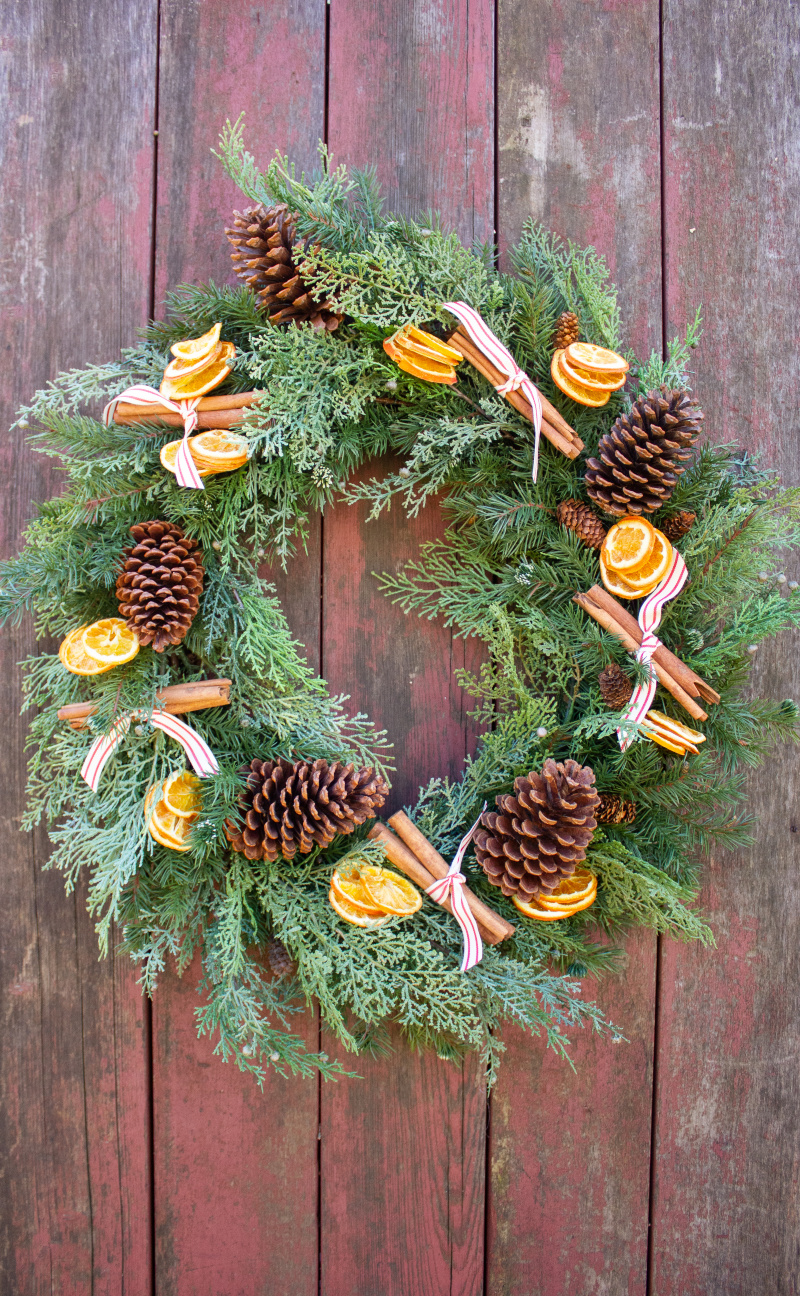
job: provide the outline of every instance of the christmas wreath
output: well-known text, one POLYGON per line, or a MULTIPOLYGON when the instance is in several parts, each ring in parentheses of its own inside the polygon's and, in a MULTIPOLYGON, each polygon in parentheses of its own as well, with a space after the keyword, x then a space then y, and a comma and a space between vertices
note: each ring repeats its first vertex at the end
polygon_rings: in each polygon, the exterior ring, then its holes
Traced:
POLYGON ((446 1058, 478 1048, 492 1077, 502 1046, 496 1026, 510 1019, 565 1052, 572 1024, 615 1030, 581 994, 581 980, 616 964, 609 936, 637 923, 682 939, 713 940, 694 904, 698 863, 709 850, 752 840, 741 806, 743 770, 797 731, 797 707, 745 695, 749 664, 759 642, 800 619, 800 598, 775 564, 800 537, 800 496, 736 447, 696 443, 702 416, 688 389, 687 369, 700 318, 662 354, 641 361, 623 348, 616 297, 602 258, 528 225, 502 274, 490 248, 467 249, 432 216, 421 222, 385 213, 373 173, 333 168, 323 149, 319 174, 307 183, 278 155, 262 175, 234 126, 223 131, 219 157, 250 203, 227 230, 239 286, 184 286, 169 296, 165 312, 118 361, 60 375, 18 415, 35 448, 59 460, 67 489, 39 507, 20 555, 2 566, 2 615, 15 621, 31 610, 39 637, 55 635, 60 648, 24 662, 26 706, 33 708, 27 829, 44 819, 68 887, 85 867, 102 949, 115 923, 149 993, 170 956, 182 971, 202 952, 198 1029, 260 1081, 266 1069, 333 1076, 344 1068, 293 1033, 291 1016, 316 999, 325 1025, 349 1051, 384 1047, 387 1021, 446 1058), (489 658, 477 677, 463 677, 486 733, 459 781, 432 780, 413 809, 380 823, 391 769, 387 738, 313 676, 259 567, 267 560, 289 563, 315 511, 366 499, 374 517, 394 503, 412 516, 436 494, 449 520, 445 538, 381 584, 388 599, 485 642, 489 658), (405 461, 397 472, 354 484, 353 470, 390 449, 405 461))

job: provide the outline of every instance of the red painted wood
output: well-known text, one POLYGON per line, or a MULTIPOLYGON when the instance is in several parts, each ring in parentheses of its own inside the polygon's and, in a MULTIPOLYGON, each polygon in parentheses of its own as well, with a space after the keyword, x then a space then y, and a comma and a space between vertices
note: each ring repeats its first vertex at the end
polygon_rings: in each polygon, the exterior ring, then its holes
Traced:
MULTIPOLYGON (((798 875, 797 756, 784 749, 748 782, 751 809, 759 814, 757 845, 750 851, 714 857, 701 898, 718 938, 717 952, 667 946, 661 976, 662 1020, 658 1061, 652 1292, 657 1296, 673 1293, 792 1293, 798 1283, 798 1138, 797 1001, 800 990, 800 960, 797 953, 798 875)), ((800 193, 794 160, 800 140, 800 115, 793 77, 800 46, 800 22, 793 6, 774 6, 757 21, 753 7, 742 3, 675 5, 669 0, 664 10, 665 164, 667 296, 670 332, 676 332, 697 303, 704 303, 705 335, 696 354, 696 389, 706 409, 708 436, 763 450, 764 463, 779 468, 788 484, 800 483, 795 415, 798 367, 795 318, 799 284, 795 214, 800 193), (686 66, 686 50, 692 50, 692 72, 686 66)), ((798 636, 788 635, 757 654, 754 691, 770 697, 799 696, 798 636)), ((786 568, 789 579, 800 579, 800 563, 794 554, 786 568)))
MULTIPOLYGON (((228 1296, 232 1293, 270 1292, 270 1296, 302 1296, 317 1292, 317 1083, 270 1078, 262 1095, 252 1079, 215 1058, 208 1038, 197 1042, 193 1016, 198 975, 194 968, 180 981, 170 972, 154 999, 154 1092, 156 1139, 157 1290, 167 1296, 228 1296)), ((323 127, 325 7, 321 0, 308 0, 289 6, 272 2, 236 9, 215 0, 193 5, 162 0, 156 255, 158 295, 182 281, 234 281, 224 229, 232 210, 245 201, 209 153, 225 120, 246 112, 246 145, 265 166, 277 147, 291 153, 301 166, 312 166, 323 127)), ((316 666, 319 631, 319 523, 313 527, 309 553, 276 580, 294 631, 309 645, 309 658, 316 666)), ((310 1012, 296 1025, 313 1049, 318 1045, 317 1017, 310 1012)))
MULTIPOLYGON (((151 1279, 147 1105, 147 1032, 143 1007, 127 960, 98 962, 94 925, 85 912, 85 888, 65 900, 63 878, 41 871, 49 851, 43 832, 24 836, 18 830, 24 802, 25 765, 17 662, 36 648, 28 623, 0 641, 4 742, 1 755, 3 797, 3 937, 0 952, 4 1065, 0 1082, 0 1144, 3 1150, 3 1204, 0 1213, 0 1289, 24 1294, 148 1291, 151 1279)), ((156 7, 152 0, 65 2, 56 7, 4 6, 0 15, 0 42, 4 59, 0 343, 5 359, 1 425, 7 428, 16 408, 58 371, 112 355, 147 317, 156 7)), ((32 514, 31 498, 46 499, 58 485, 57 473, 16 434, 4 437, 0 452, 3 480, 0 546, 4 555, 18 550, 21 529, 32 514)))
MULTIPOLYGON (((509 1031, 510 1048, 492 1102, 490 1167, 491 1195, 488 1292, 493 1296, 530 1292, 532 1296, 560 1296, 564 1292, 643 1292, 646 1279, 651 1110, 651 1065, 655 1016, 655 937, 641 933, 625 943, 628 956, 624 982, 585 982, 584 995, 599 998, 630 1043, 614 1045, 606 1038, 575 1037, 576 1077, 539 1044, 509 1031)), ((661 344, 658 29, 658 5, 652 0, 593 8, 563 0, 552 5, 504 0, 499 16, 499 119, 500 241, 503 249, 515 241, 528 215, 581 244, 593 243, 607 258, 619 288, 624 322, 635 345, 643 352, 661 344)))

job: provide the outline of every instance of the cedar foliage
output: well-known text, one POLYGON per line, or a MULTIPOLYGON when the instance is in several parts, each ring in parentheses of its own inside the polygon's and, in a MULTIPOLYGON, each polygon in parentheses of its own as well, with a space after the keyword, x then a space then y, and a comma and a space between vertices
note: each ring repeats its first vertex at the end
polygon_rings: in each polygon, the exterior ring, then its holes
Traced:
MULTIPOLYGON (((575 406, 549 378, 551 339, 560 314, 575 311, 586 340, 623 351, 616 295, 602 258, 528 225, 512 255, 513 275, 496 271, 490 248, 467 249, 431 215, 416 221, 385 213, 373 174, 334 168, 323 148, 319 175, 307 182, 279 155, 262 174, 244 147, 240 123, 222 132, 220 159, 252 203, 287 203, 310 250, 299 257, 304 278, 346 318, 335 334, 269 326, 247 287, 184 286, 168 297, 164 313, 118 361, 62 374, 17 417, 36 449, 58 459, 67 477, 64 492, 39 506, 19 556, 2 565, 0 613, 12 621, 32 612, 39 635, 62 637, 75 626, 116 612, 114 586, 130 525, 155 517, 169 519, 198 541, 207 567, 200 608, 183 643, 162 657, 145 647, 130 664, 89 681, 68 674, 50 653, 25 662, 31 750, 27 828, 48 821, 56 866, 71 887, 84 867, 102 949, 116 926, 150 993, 170 957, 182 972, 200 949, 204 967, 197 1029, 216 1038, 216 1051, 262 1081, 264 1072, 342 1074, 343 1064, 307 1050, 292 1018, 313 998, 337 1039, 350 1051, 384 1048, 383 1022, 397 1020, 413 1043, 456 1058, 468 1047, 481 1050, 491 1080, 502 1046, 493 1027, 514 1020, 565 1054, 571 1025, 609 1028, 596 1006, 580 997, 580 978, 614 966, 614 950, 594 938, 638 923, 681 939, 714 939, 694 907, 698 863, 710 848, 749 842, 750 822, 741 810, 743 769, 798 732, 796 706, 745 696, 751 646, 800 621, 800 599, 775 578, 778 554, 800 541, 800 497, 732 446, 702 446, 681 478, 669 507, 698 515, 681 548, 693 579, 662 621, 663 640, 723 695, 704 726, 708 739, 699 756, 682 760, 645 741, 621 753, 596 677, 612 660, 634 671, 622 648, 574 605, 571 594, 599 580, 597 556, 555 518, 560 500, 586 500, 582 461, 570 462, 543 441, 538 484, 531 483, 532 428, 465 363, 456 389, 432 386, 401 372, 383 352, 382 339, 410 320, 442 334, 454 324, 442 302, 469 300, 578 432, 590 456, 618 413, 652 387, 685 385, 700 318, 661 355, 631 361, 631 384, 599 411, 575 406), (601 884, 593 907, 557 925, 524 920, 468 857, 469 885, 518 926, 513 940, 492 948, 468 975, 459 974, 461 933, 449 914, 427 900, 418 914, 370 933, 341 923, 326 900, 331 868, 349 855, 383 856, 362 830, 292 863, 251 861, 229 851, 223 830, 242 788, 241 767, 253 759, 339 759, 390 771, 388 742, 310 672, 270 586, 258 577, 259 553, 289 564, 314 511, 366 498, 374 516, 394 504, 412 515, 441 491, 449 530, 400 573, 380 578, 387 598, 486 642, 490 659, 477 678, 463 677, 487 732, 460 780, 433 779, 421 793, 412 818, 446 856, 483 806, 549 757, 592 765, 599 790, 637 801, 636 822, 598 828, 586 858, 601 884), (172 341, 201 334, 217 321, 237 349, 236 367, 221 391, 269 388, 269 414, 248 411, 249 462, 239 472, 209 477, 202 492, 182 490, 160 466, 159 451, 175 434, 157 424, 103 427, 98 405, 135 381, 158 385, 172 341), (144 826, 144 791, 184 764, 182 750, 145 722, 130 731, 93 795, 78 775, 89 743, 123 711, 152 706, 158 687, 215 674, 233 679, 232 705, 190 717, 218 757, 221 773, 203 783, 203 808, 186 855, 154 844, 144 826), (391 449, 405 458, 400 472, 348 486, 356 467, 391 449), (99 706, 86 731, 77 733, 56 721, 58 706, 91 697, 99 706), (277 939, 297 965, 292 976, 271 977, 259 952, 277 939)), ((672 698, 660 695, 659 706, 681 718, 672 698)))

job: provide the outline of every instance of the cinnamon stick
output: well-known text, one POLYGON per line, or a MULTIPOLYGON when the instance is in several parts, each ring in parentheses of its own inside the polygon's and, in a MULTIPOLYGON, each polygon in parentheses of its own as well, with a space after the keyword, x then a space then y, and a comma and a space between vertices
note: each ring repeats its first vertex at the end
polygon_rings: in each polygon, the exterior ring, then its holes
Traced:
MULTIPOLYGON (((161 408, 150 413, 146 412, 148 407, 138 406, 128 406, 129 413, 121 412, 118 405, 114 415, 114 423, 127 426, 136 424, 157 422, 167 427, 182 429, 184 425, 181 416, 161 408)), ((245 407, 216 410, 202 410, 198 412, 197 429, 201 431, 213 429, 230 429, 240 424, 246 411, 245 407)))
MULTIPOLYGON (((593 587, 588 594, 579 593, 574 596, 574 601, 606 630, 617 638, 629 652, 636 653, 641 643, 641 630, 637 639, 630 630, 617 619, 616 614, 605 607, 594 602, 592 596, 599 587, 593 587)), ((668 668, 654 655, 652 663, 657 676, 661 684, 692 717, 699 720, 707 720, 707 714, 673 676, 668 668)))
MULTIPOLYGON (((540 392, 543 413, 541 433, 569 458, 576 458, 583 448, 583 443, 577 434, 544 395, 540 392)), ((494 386, 502 385, 505 377, 479 349, 464 330, 459 326, 449 339, 472 365, 494 386)), ((530 404, 520 391, 507 392, 507 400, 526 418, 532 422, 533 418, 530 404)))
MULTIPOLYGON (((449 872, 449 865, 404 812, 399 811, 389 819, 389 824, 436 880, 443 877, 449 872)), ((477 921, 495 936, 491 943, 498 943, 512 935, 515 929, 513 925, 499 915, 473 893, 465 885, 464 894, 470 909, 477 921)))
MULTIPOLYGON (((156 695, 157 701, 163 703, 163 709, 170 714, 182 714, 218 706, 228 705, 231 681, 227 679, 212 679, 167 686, 156 695)), ((79 730, 85 727, 86 721, 97 709, 96 704, 91 702, 80 702, 61 707, 58 711, 58 718, 68 722, 73 729, 79 730)))
MULTIPOLYGON (((217 395, 211 395, 202 397, 198 406, 198 411, 230 410, 250 407, 259 401, 266 393, 259 391, 251 391, 217 395)), ((163 406, 155 402, 148 404, 141 405, 120 401, 115 410, 124 414, 145 414, 158 416, 162 413, 167 413, 163 406)))

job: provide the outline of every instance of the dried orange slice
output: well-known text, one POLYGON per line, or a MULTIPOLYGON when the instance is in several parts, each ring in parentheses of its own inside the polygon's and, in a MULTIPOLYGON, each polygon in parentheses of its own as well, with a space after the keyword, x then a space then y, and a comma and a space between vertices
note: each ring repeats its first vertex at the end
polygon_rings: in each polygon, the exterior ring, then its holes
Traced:
POLYGON ((184 378, 202 371, 217 361, 224 358, 229 354, 227 348, 232 344, 218 343, 208 355, 204 355, 192 361, 179 359, 175 359, 169 363, 164 371, 163 378, 169 380, 184 378))
POLYGON ((558 388, 576 402, 592 408, 598 408, 604 406, 610 398, 609 391, 598 392, 591 390, 587 387, 568 378, 560 369, 560 358, 563 350, 558 350, 554 353, 551 363, 551 377, 558 388))
POLYGON ((384 916, 385 910, 375 904, 367 894, 359 866, 352 865, 342 870, 336 869, 331 877, 331 890, 348 906, 365 914, 371 918, 384 916))
POLYGON ((214 468, 224 464, 232 464, 238 467, 246 462, 249 444, 246 437, 226 429, 211 429, 191 438, 190 447, 192 457, 198 465, 214 468))
POLYGON ((516 908, 527 917, 547 922, 558 921, 569 916, 569 913, 557 912, 540 906, 537 902, 539 898, 538 896, 529 902, 525 902, 517 895, 513 895, 513 902, 516 908))
POLYGON ((426 381, 451 385, 456 384, 457 376, 451 364, 436 359, 424 358, 403 350, 390 339, 386 339, 383 344, 386 352, 402 370, 426 381))
POLYGON ((647 519, 636 516, 627 516, 611 527, 603 543, 601 553, 607 567, 631 583, 633 575, 648 564, 656 545, 656 530, 647 519))
POLYGON ((683 755, 688 751, 699 754, 696 744, 705 741, 705 735, 671 719, 659 711, 649 710, 641 725, 643 731, 656 743, 677 754, 683 755))
POLYGON ((614 374, 627 373, 630 367, 627 361, 621 356, 605 348, 586 342, 575 342, 566 348, 566 357, 569 364, 586 371, 595 379, 601 379, 614 374))
POLYGON ((190 848, 189 839, 191 831, 192 820, 173 815, 165 809, 163 802, 159 802, 155 807, 149 821, 148 830, 153 838, 160 844, 171 849, 186 853, 190 848))
POLYGON ((357 926, 372 929, 377 929, 390 921, 391 915, 384 914, 380 911, 373 910, 368 913, 361 909, 357 908, 346 900, 331 887, 329 891, 329 902, 337 914, 347 922, 357 926))
POLYGON ((368 898, 385 913, 401 916, 408 916, 422 907, 422 896, 412 884, 403 877, 390 870, 373 866, 365 866, 361 871, 364 889, 368 898))
POLYGON ((456 365, 463 360, 463 355, 460 351, 431 334, 412 325, 408 325, 405 330, 395 336, 398 342, 406 339, 410 342, 433 351, 439 359, 452 365, 456 365))
POLYGON ((88 656, 83 647, 82 640, 82 635, 87 626, 82 626, 71 631, 60 645, 58 655, 63 666, 70 672, 80 676, 89 676, 98 675, 114 668, 112 664, 105 665, 88 656))
MULTIPOLYGON (((176 458, 178 450, 181 444, 181 439, 169 443, 162 448, 160 454, 160 460, 163 466, 170 472, 174 474, 176 471, 176 458)), ((204 468, 197 464, 197 460, 192 452, 192 442, 193 438, 189 438, 188 444, 193 459, 198 467, 200 477, 211 475, 213 470, 208 468, 204 468)))
POLYGON ((596 882, 585 895, 571 903, 559 903, 542 894, 536 897, 539 907, 553 913, 557 913, 562 916, 570 916, 590 906, 595 901, 597 894, 597 886, 596 882))
POLYGON ((663 533, 655 528, 655 546, 652 553, 644 566, 633 573, 627 572, 624 577, 627 583, 644 594, 649 593, 663 580, 669 570, 673 557, 673 548, 670 542, 663 533))
POLYGON ((201 358, 207 358, 218 344, 221 332, 222 323, 217 323, 206 333, 198 338, 179 342, 172 345, 171 353, 182 360, 190 362, 201 358))
POLYGON ((125 620, 118 618, 104 618, 86 627, 81 632, 81 645, 87 656, 104 667, 110 668, 130 661, 139 651, 138 637, 125 620))
POLYGON ((232 361, 235 356, 235 349, 231 343, 223 343, 224 353, 199 371, 190 375, 173 379, 163 379, 158 391, 169 399, 176 400, 187 400, 202 396, 220 384, 232 371, 232 361))
POLYGON ((180 818, 192 819, 202 810, 201 780, 187 770, 178 770, 169 775, 164 784, 162 794, 161 803, 167 811, 180 818))
POLYGON ((607 590, 617 597, 629 600, 643 597, 643 592, 630 585, 625 579, 608 568, 601 552, 599 561, 602 581, 607 590))
POLYGON ((586 869, 577 869, 574 873, 560 882, 559 886, 552 891, 546 893, 540 893, 537 897, 537 902, 540 906, 553 909, 560 908, 570 908, 586 899, 590 895, 595 896, 597 889, 597 877, 586 869))
POLYGON ((598 393, 609 392, 617 390, 623 386, 627 376, 624 372, 620 373, 610 373, 601 379, 596 379, 588 372, 570 364, 568 360, 566 351, 561 351, 558 364, 561 372, 569 381, 576 383, 598 393))

